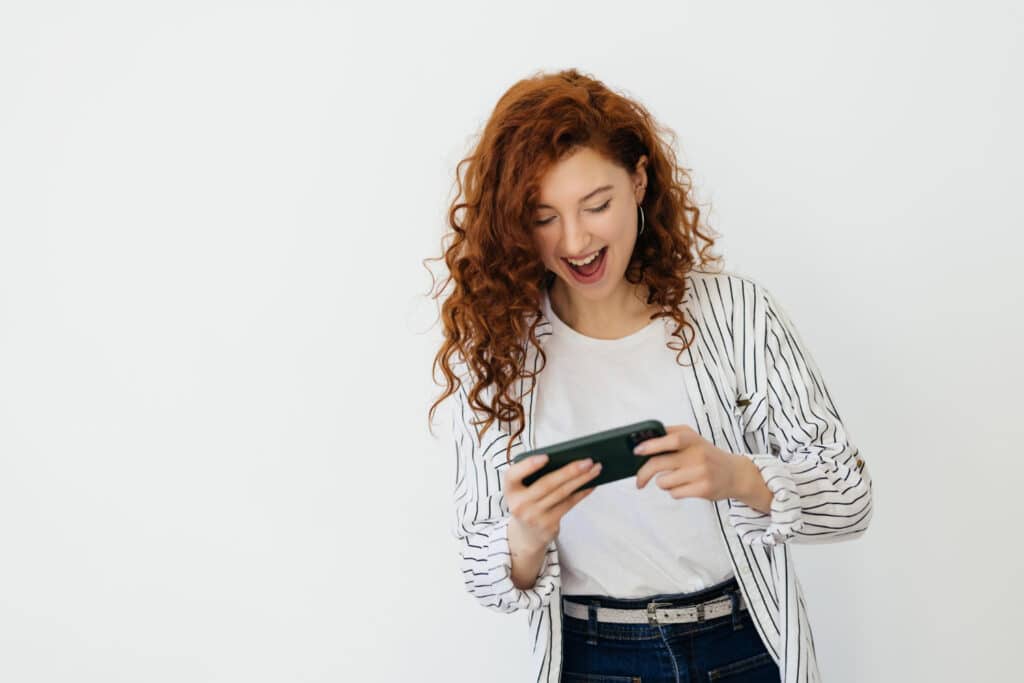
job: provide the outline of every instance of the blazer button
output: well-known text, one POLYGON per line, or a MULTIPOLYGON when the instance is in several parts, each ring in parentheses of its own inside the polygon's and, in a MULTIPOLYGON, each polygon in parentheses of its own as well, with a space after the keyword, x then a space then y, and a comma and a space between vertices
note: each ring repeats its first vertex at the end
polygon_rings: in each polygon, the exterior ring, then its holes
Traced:
POLYGON ((863 468, 864 464, 864 463, 862 459, 858 457, 856 460, 856 465, 859 471, 863 468))

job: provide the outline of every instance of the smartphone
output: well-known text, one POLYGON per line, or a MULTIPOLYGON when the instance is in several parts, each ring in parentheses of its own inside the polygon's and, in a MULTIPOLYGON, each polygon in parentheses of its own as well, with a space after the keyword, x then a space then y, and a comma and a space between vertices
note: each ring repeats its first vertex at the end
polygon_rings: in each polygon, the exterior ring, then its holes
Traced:
POLYGON ((548 460, 541 469, 523 478, 523 483, 528 486, 537 479, 573 461, 592 458, 595 463, 602 462, 602 469, 599 475, 580 486, 574 493, 587 488, 634 476, 640 468, 652 455, 635 455, 632 450, 637 444, 648 439, 665 435, 666 431, 661 421, 652 419, 598 432, 524 452, 513 458, 513 464, 533 455, 548 454, 548 460))

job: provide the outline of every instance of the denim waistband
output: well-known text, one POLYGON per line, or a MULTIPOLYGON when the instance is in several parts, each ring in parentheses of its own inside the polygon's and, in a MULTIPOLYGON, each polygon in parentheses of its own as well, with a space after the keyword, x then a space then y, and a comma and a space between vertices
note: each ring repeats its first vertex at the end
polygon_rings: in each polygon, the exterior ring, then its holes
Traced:
POLYGON ((562 599, 576 603, 621 609, 643 609, 650 602, 666 603, 671 606, 686 606, 709 601, 720 597, 739 592, 739 585, 734 575, 719 583, 694 592, 658 594, 636 598, 616 598, 604 595, 567 595, 563 594, 562 599))

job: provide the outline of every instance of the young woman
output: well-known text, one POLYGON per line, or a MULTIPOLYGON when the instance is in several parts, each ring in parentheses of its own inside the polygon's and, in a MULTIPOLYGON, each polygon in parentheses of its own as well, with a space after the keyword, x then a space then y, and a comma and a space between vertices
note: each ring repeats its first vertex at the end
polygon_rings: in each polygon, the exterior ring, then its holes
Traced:
POLYGON ((454 238, 443 254, 455 288, 441 306, 445 340, 436 358, 449 385, 430 410, 455 393, 451 432, 456 463, 454 536, 459 540, 465 588, 483 605, 502 612, 526 612, 536 681, 820 681, 813 636, 788 545, 853 540, 866 532, 872 513, 871 480, 806 346, 772 292, 747 276, 706 270, 713 240, 703 231, 688 176, 644 107, 573 69, 518 81, 498 102, 458 183, 460 195, 449 213, 454 238), (510 464, 517 452, 646 419, 660 419, 668 433, 642 443, 649 458, 634 477, 580 490, 601 468, 572 462, 524 486, 524 477, 544 465, 543 455, 510 464))

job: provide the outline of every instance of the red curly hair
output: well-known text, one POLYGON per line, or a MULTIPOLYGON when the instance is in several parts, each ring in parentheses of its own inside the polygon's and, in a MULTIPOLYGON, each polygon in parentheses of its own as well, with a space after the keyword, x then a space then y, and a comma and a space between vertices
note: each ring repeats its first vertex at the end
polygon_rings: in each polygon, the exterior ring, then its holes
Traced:
POLYGON ((438 406, 464 384, 452 368, 452 356, 465 379, 474 381, 467 394, 470 408, 486 416, 477 437, 481 439, 496 419, 519 423, 505 448, 508 462, 513 442, 526 429, 523 405, 508 394, 516 379, 529 377, 532 389, 536 373, 527 372, 525 340, 539 349, 542 370, 547 359, 534 333, 541 316, 541 293, 553 281, 537 252, 531 234, 531 222, 538 199, 539 182, 549 168, 581 147, 588 147, 631 173, 641 155, 647 155, 647 190, 643 200, 646 228, 638 238, 624 276, 632 284, 643 282, 648 286, 647 304, 661 307, 650 319, 671 316, 675 321, 674 335, 684 341, 682 347, 667 345, 681 354, 691 345, 680 333, 684 326, 694 331, 682 312, 687 272, 721 260, 707 255, 715 240, 700 230, 700 211, 692 197, 692 183, 686 169, 678 165, 673 150, 674 132, 658 124, 643 106, 573 68, 550 74, 538 72, 514 84, 498 101, 471 155, 458 162, 455 178, 459 191, 447 214, 451 232, 442 237, 443 257, 450 272, 434 298, 439 297, 450 281, 455 288, 440 307, 445 339, 433 362, 432 377, 440 366, 448 386, 427 412, 430 423, 438 406), (494 384, 491 406, 480 397, 494 384), (443 241, 453 238, 446 250, 443 241))

